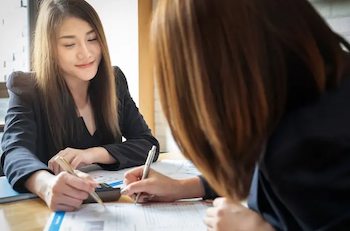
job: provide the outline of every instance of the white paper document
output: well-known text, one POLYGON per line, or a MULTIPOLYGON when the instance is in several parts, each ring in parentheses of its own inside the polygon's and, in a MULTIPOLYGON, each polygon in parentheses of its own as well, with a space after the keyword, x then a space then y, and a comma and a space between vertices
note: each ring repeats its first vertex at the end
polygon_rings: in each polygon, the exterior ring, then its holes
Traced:
MULTIPOLYGON (((199 175, 201 174, 196 168, 190 161, 186 160, 161 160, 163 161, 152 163, 151 168, 163 174, 175 179, 184 179, 199 175)), ((96 170, 88 173, 94 178, 96 182, 102 183, 106 183, 116 188, 117 187, 124 188, 123 182, 125 173, 134 168, 129 168, 121 170, 116 171, 96 170)))
POLYGON ((82 231, 163 231, 201 231, 206 230, 204 219, 206 214, 206 210, 210 205, 202 201, 200 202, 184 202, 162 203, 135 204, 129 203, 116 203, 106 204, 106 209, 98 204, 91 204, 83 205, 79 211, 66 213, 62 212, 54 213, 53 212, 44 230, 47 231, 73 231, 77 230, 82 231))

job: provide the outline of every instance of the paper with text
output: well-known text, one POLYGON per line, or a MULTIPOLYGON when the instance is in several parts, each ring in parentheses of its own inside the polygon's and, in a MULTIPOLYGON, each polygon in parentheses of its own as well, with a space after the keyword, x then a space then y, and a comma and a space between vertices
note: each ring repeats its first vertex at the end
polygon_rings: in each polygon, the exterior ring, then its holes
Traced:
MULTIPOLYGON (((166 159, 159 162, 152 163, 151 168, 163 174, 175 179, 186 179, 195 176, 200 175, 200 172, 196 168, 190 161, 186 160, 166 160, 166 159)), ((129 168, 121 170, 116 171, 96 170, 88 173, 94 178, 96 182, 102 183, 106 183, 114 187, 119 187, 124 188, 123 182, 125 173, 134 168, 129 168)))
POLYGON ((139 204, 135 205, 130 203, 118 203, 106 204, 106 209, 97 204, 91 204, 83 205, 79 211, 67 213, 53 213, 45 227, 45 231, 72 231, 76 230, 91 231, 107 231, 111 230, 120 231, 195 231, 200 231, 207 230, 204 221, 207 207, 211 205, 204 202, 175 202, 171 203, 157 203, 139 204))

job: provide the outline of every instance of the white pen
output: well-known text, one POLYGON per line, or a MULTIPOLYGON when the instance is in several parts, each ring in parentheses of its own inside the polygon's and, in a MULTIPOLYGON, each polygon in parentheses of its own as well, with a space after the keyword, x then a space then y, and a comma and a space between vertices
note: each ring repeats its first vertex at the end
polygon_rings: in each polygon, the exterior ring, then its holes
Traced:
MULTIPOLYGON (((153 145, 151 149, 148 154, 148 157, 147 157, 143 171, 142 178, 141 180, 143 180, 147 178, 148 176, 148 174, 150 170, 151 163, 153 162, 155 153, 156 153, 156 146, 153 145)), ((141 192, 139 192, 136 197, 134 204, 136 204, 139 199, 139 198, 141 194, 141 192)))

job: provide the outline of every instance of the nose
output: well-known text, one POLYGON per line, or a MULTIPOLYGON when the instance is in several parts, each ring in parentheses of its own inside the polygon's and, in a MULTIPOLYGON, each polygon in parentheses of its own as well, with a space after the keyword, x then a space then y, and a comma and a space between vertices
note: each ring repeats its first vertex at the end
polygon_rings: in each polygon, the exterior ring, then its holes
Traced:
POLYGON ((79 48, 77 55, 79 59, 87 59, 91 57, 91 53, 86 43, 82 43, 79 48))

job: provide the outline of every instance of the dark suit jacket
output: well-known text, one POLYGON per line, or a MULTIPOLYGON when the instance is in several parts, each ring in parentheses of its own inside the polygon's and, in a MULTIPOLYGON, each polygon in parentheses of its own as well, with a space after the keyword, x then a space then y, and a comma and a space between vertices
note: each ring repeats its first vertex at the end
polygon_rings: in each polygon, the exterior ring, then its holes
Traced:
MULTIPOLYGON (((338 87, 327 91, 318 99, 302 106, 286 114, 273 134, 268 141, 265 155, 257 165, 252 182, 248 204, 250 208, 262 215, 277 231, 297 231, 301 230, 308 231, 331 231, 350 230, 350 70, 338 87)), ((201 177, 205 187, 206 198, 214 198, 218 196, 210 187, 207 181, 201 177)))
MULTIPOLYGON (((52 171, 47 167, 48 161, 54 156, 48 154, 47 140, 45 134, 44 117, 44 113, 39 99, 34 77, 31 73, 15 72, 8 79, 7 84, 9 95, 9 108, 5 120, 5 128, 2 143, 1 165, 11 185, 19 192, 27 192, 24 184, 30 175, 36 171, 41 170, 52 171)), ((118 160, 119 164, 109 165, 101 165, 104 169, 115 170, 144 164, 148 153, 153 144, 157 146, 157 154, 155 160, 158 158, 159 151, 159 144, 155 137, 152 136, 151 131, 147 125, 131 97, 128 88, 127 82, 125 76, 119 68, 115 67, 115 74, 119 104, 118 108, 119 112, 119 122, 122 136, 126 138, 126 142, 119 141, 111 144, 90 135, 86 129, 81 143, 75 144, 72 148, 88 148, 97 146, 101 146, 107 149, 110 154, 118 160)), ((82 118, 71 118, 81 120, 81 126, 86 128, 82 118)))

